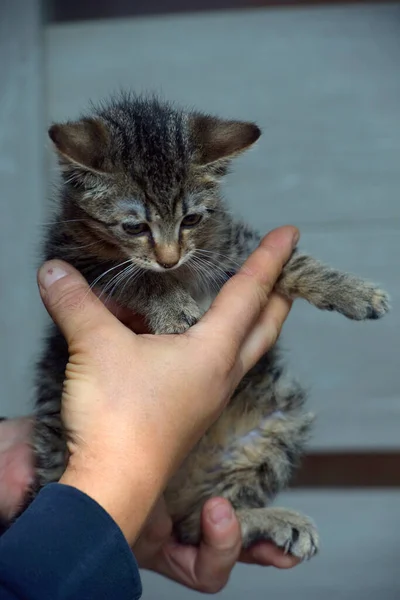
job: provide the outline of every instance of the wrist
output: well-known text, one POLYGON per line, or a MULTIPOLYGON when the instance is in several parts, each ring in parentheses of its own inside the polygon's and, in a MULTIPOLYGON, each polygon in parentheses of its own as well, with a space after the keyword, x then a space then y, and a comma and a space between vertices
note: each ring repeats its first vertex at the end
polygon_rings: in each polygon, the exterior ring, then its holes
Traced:
POLYGON ((136 541, 165 484, 162 476, 158 476, 156 471, 143 461, 140 465, 132 461, 131 465, 125 467, 124 462, 106 460, 85 460, 72 456, 69 461, 67 468, 59 482, 61 484, 72 486, 86 494, 104 508, 120 528, 130 545, 136 541))

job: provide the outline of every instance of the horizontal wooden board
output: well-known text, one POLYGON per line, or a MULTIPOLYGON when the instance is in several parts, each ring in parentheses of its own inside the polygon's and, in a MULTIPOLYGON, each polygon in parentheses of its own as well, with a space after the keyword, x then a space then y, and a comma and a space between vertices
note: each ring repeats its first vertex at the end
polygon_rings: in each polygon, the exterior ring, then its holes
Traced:
POLYGON ((316 489, 329 488, 351 488, 400 488, 400 452, 384 452, 376 453, 361 450, 357 452, 339 452, 309 453, 304 459, 301 466, 295 475, 290 485, 293 488, 312 488, 316 489))
POLYGON ((245 9, 253 7, 300 7, 312 5, 321 5, 354 4, 359 2, 364 4, 371 3, 378 3, 380 0, 189 0, 137 0, 133 2, 129 0, 118 0, 111 3, 107 0, 97 0, 96 4, 88 0, 71 0, 67 3, 62 0, 48 0, 49 10, 53 22, 61 22, 92 19, 106 19, 140 15, 174 13, 199 12, 220 10, 245 9))

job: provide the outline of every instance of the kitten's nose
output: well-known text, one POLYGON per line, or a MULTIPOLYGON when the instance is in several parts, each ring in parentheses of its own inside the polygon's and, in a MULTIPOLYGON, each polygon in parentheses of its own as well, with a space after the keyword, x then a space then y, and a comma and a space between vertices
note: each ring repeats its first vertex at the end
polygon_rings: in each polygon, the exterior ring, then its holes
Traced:
POLYGON ((158 244, 155 250, 156 258, 159 265, 165 269, 169 269, 177 265, 179 261, 180 257, 180 250, 178 244, 158 244))

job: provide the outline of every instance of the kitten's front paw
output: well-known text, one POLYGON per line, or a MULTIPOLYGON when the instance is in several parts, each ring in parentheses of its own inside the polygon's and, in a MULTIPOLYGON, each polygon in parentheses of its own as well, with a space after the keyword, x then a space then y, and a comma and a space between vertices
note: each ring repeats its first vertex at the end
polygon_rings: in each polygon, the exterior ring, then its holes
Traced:
POLYGON ((390 310, 389 297, 387 293, 379 288, 375 288, 374 291, 371 302, 371 306, 369 310, 368 319, 378 319, 385 315, 390 310))
POLYGON ((354 287, 351 291, 351 298, 342 309, 343 314, 349 318, 355 320, 375 320, 384 316, 390 310, 389 297, 387 293, 372 284, 361 280, 355 283, 354 287))
POLYGON ((170 313, 166 313, 157 319, 157 323, 153 330, 154 334, 181 334, 197 323, 201 316, 201 313, 197 305, 195 305, 188 307, 183 307, 179 310, 170 313))

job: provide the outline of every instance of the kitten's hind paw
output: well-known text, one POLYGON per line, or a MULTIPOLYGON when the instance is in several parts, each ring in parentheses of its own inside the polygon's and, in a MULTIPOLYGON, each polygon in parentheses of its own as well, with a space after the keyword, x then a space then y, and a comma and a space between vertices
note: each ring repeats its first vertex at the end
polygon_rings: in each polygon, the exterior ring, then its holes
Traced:
POLYGON ((314 524, 309 518, 291 510, 279 508, 267 508, 263 509, 244 509, 237 512, 242 529, 243 547, 247 548, 255 543, 262 541, 271 541, 279 547, 283 549, 285 553, 289 553, 302 560, 310 559, 317 553, 319 545, 319 538, 318 533, 314 524))

